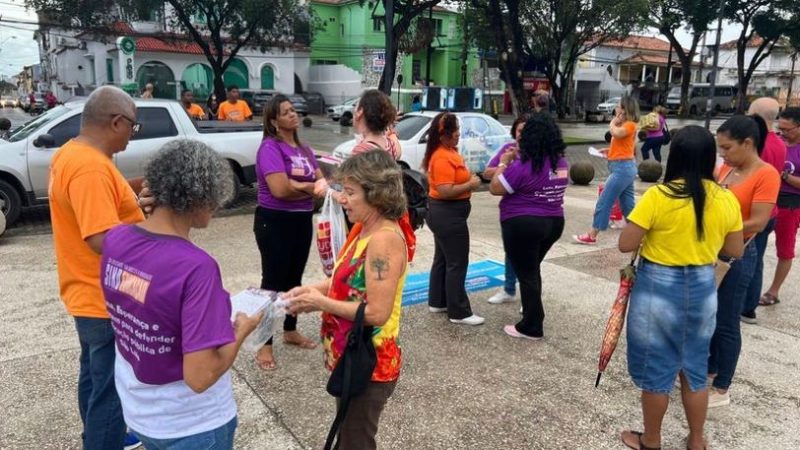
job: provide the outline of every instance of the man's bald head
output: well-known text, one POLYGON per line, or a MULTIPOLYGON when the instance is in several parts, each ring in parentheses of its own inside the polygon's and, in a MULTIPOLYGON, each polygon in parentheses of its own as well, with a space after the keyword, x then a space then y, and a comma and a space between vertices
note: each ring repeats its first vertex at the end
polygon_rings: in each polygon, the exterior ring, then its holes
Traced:
POLYGON ((769 129, 772 129, 773 124, 779 114, 780 106, 778 102, 774 99, 769 97, 764 97, 756 99, 752 102, 748 110, 748 115, 757 115, 764 119, 769 129))
POLYGON ((136 108, 133 99, 126 93, 122 90, 114 86, 102 86, 91 93, 84 107, 82 115, 82 127, 93 126, 103 126, 107 124, 117 115, 123 115, 129 119, 136 119, 136 108))

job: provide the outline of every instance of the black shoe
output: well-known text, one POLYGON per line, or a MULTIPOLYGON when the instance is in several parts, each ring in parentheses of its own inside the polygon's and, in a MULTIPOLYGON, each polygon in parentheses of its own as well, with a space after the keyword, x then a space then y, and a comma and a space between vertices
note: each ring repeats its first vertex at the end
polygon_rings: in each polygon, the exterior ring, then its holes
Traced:
POLYGON ((755 310, 750 312, 745 312, 741 314, 741 321, 748 324, 752 324, 754 325, 758 323, 758 322, 755 310))

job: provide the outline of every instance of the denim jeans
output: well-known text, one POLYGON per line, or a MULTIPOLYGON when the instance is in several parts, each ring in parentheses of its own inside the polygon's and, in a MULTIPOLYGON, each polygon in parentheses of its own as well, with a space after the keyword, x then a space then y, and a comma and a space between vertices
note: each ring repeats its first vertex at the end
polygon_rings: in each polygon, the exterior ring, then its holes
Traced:
POLYGON ((742 258, 734 261, 718 289, 718 302, 715 332, 711 340, 708 370, 710 374, 717 374, 713 382, 715 388, 727 390, 732 382, 741 349, 741 331, 740 316, 743 309, 748 287, 752 279, 757 260, 757 250, 755 245, 748 245, 742 258))
POLYGON ((157 439, 146 436, 132 430, 141 441, 146 450, 228 450, 233 448, 234 437, 238 422, 236 417, 226 424, 213 430, 184 437, 168 439, 157 439))
POLYGON ((757 258, 753 277, 749 285, 743 309, 743 313, 749 315, 754 314, 759 302, 762 293, 763 281, 763 270, 764 268, 763 261, 768 242, 769 235, 773 230, 775 225, 776 219, 774 218, 769 220, 765 228, 762 232, 758 233, 754 240, 750 245, 755 245, 757 252, 757 258))
POLYGON ((664 140, 663 136, 658 136, 656 137, 648 137, 645 142, 641 148, 642 157, 645 161, 649 159, 651 150, 656 161, 660 162, 662 161, 661 152, 661 148, 664 140))
POLYGON ((634 160, 624 160, 622 161, 609 161, 608 166, 610 174, 605 184, 603 191, 600 195, 594 213, 593 224, 593 228, 603 231, 607 229, 609 224, 609 218, 614 202, 619 198, 624 217, 629 215, 635 206, 634 193, 634 181, 637 174, 637 168, 634 160))
POLYGON ((110 319, 74 317, 75 324, 81 348, 78 390, 79 409, 84 428, 82 433, 83 449, 114 450, 122 449, 126 432, 126 428, 119 398, 117 394, 114 379, 115 345, 113 330, 110 319))
POLYGON ((505 268, 504 287, 504 291, 508 294, 512 296, 516 295, 516 288, 517 278, 512 265, 511 261, 506 254, 505 261, 505 268))

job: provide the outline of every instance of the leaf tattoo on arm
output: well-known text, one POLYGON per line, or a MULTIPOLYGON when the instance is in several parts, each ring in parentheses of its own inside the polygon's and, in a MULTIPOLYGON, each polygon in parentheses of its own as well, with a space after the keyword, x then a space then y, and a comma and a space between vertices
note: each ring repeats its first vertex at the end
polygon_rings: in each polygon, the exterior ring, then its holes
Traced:
POLYGON ((371 261, 370 265, 372 270, 376 273, 378 281, 384 281, 384 273, 388 270, 389 266, 388 260, 381 257, 376 257, 371 261))

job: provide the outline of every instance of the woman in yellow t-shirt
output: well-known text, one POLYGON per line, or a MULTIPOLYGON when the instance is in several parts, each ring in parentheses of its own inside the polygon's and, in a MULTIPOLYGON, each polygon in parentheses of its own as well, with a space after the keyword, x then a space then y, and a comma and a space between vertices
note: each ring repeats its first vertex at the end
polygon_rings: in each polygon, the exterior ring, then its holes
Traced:
POLYGON ((703 431, 706 414, 708 394, 706 382, 710 341, 714 332, 717 303, 714 264, 719 254, 737 257, 743 255, 742 218, 736 197, 714 181, 716 146, 713 136, 700 126, 687 126, 674 135, 667 163, 664 183, 648 189, 628 218, 628 224, 620 236, 619 249, 626 253, 641 248, 636 282, 631 293, 627 331, 627 353, 629 374, 642 393, 644 432, 624 431, 621 437, 624 444, 631 448, 660 448, 661 425, 676 376, 680 377, 682 398, 689 424, 687 448, 693 450, 706 448, 703 431))
POLYGON ((634 182, 637 172, 635 161, 635 148, 636 130, 640 115, 638 102, 635 98, 628 96, 623 96, 615 111, 616 115, 610 124, 611 142, 607 151, 609 175, 604 188, 597 202, 594 214, 592 226, 589 232, 579 235, 574 235, 573 238, 577 243, 587 245, 595 245, 597 241, 597 235, 608 228, 610 211, 618 198, 625 217, 633 210, 635 204, 634 195, 634 182))

